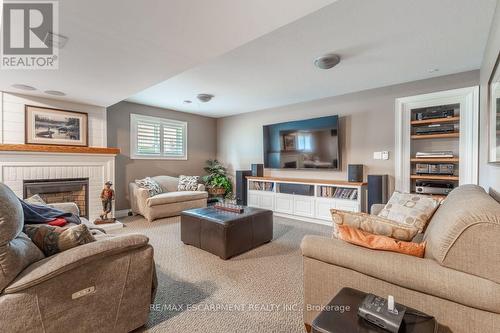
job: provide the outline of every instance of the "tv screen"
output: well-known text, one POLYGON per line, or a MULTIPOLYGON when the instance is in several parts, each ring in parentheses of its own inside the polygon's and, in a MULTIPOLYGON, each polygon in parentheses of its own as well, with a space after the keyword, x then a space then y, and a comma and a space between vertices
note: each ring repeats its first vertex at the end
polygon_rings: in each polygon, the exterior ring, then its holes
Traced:
POLYGON ((340 170, 339 122, 337 116, 327 116, 318 118, 267 125, 263 127, 264 137, 264 166, 267 168, 280 169, 319 169, 340 170))

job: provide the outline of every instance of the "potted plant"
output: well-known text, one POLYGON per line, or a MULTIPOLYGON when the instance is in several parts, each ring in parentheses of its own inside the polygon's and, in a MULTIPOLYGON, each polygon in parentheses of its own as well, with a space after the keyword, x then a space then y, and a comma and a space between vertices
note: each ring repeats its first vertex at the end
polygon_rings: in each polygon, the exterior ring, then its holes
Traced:
POLYGON ((202 177, 205 184, 210 195, 217 196, 222 196, 227 197, 231 195, 232 191, 232 184, 230 179, 227 174, 227 170, 218 160, 214 159, 212 160, 207 160, 204 169, 207 175, 202 177))

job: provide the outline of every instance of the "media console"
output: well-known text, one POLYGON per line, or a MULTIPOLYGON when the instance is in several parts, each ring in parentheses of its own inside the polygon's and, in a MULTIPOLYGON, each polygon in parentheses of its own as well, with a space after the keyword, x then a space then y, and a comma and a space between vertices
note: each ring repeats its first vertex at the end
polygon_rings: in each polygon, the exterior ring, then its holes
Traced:
POLYGON ((323 224, 331 224, 331 218, 330 209, 337 209, 356 212, 362 212, 366 211, 366 183, 329 180, 311 179, 302 179, 271 177, 259 177, 247 176, 248 187, 248 206, 262 208, 271 210, 278 216, 282 216, 323 224))

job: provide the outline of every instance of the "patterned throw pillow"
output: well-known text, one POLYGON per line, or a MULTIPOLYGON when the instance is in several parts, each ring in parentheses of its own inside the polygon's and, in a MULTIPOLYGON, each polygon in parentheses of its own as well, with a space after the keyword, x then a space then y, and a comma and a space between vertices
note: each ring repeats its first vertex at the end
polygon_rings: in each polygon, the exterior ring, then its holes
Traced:
POLYGON ((182 175, 179 177, 178 190, 179 191, 196 191, 198 188, 198 186, 200 178, 199 176, 188 176, 182 175))
POLYGON ((417 228, 422 233, 430 219, 439 206, 441 200, 424 195, 394 192, 390 199, 383 209, 379 212, 378 216, 398 222, 405 225, 417 228))
POLYGON ((135 179, 135 183, 141 188, 147 189, 150 197, 163 193, 163 190, 161 186, 154 180, 150 177, 145 177, 147 178, 136 180, 135 179))
POLYGON ((333 222, 333 237, 338 238, 338 229, 337 225, 345 225, 365 231, 373 234, 386 236, 405 241, 410 241, 419 232, 418 228, 412 226, 408 226, 397 222, 380 217, 364 213, 352 212, 331 209, 331 213, 333 222))
POLYGON ((33 242, 47 257, 77 246, 86 244, 95 241, 95 239, 85 224, 82 224, 68 228, 64 228, 42 224, 32 225, 26 224, 23 230, 33 242))

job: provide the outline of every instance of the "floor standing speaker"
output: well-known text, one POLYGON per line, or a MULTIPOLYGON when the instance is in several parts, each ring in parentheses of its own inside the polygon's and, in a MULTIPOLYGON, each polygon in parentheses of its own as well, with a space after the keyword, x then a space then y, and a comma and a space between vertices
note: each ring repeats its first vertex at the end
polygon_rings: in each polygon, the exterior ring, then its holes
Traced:
POLYGON ((236 177, 235 181, 236 185, 236 201, 238 205, 247 205, 247 181, 246 177, 248 176, 252 176, 252 171, 250 170, 240 170, 236 171, 236 177))
POLYGON ((348 167, 348 181, 351 182, 363 182, 363 165, 361 164, 349 164, 348 167))
POLYGON ((368 175, 368 211, 370 211, 373 204, 383 204, 387 203, 388 199, 388 175, 368 175))
POLYGON ((251 166, 252 172, 252 176, 257 177, 263 177, 264 175, 264 165, 262 164, 252 164, 251 166))

